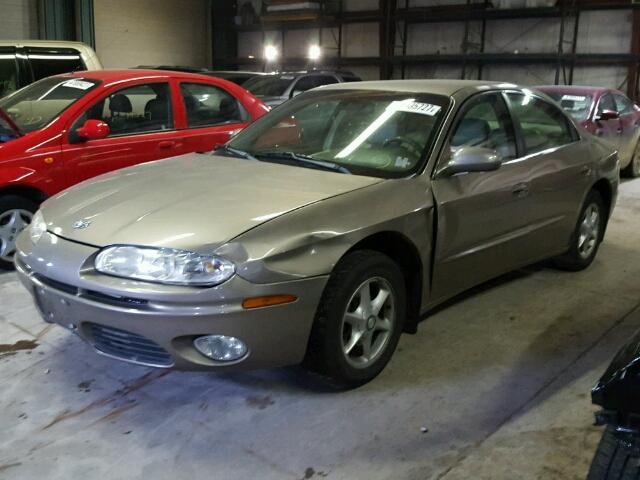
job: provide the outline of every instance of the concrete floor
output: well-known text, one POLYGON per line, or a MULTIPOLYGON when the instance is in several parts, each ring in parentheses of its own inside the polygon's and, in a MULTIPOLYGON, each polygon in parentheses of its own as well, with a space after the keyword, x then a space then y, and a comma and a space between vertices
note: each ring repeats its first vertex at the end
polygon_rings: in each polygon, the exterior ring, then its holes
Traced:
POLYGON ((440 309, 421 324, 418 335, 403 337, 392 362, 377 380, 352 392, 340 393, 324 390, 314 379, 295 368, 237 374, 200 374, 154 371, 102 358, 61 328, 51 328, 42 323, 13 274, 0 275, 0 419, 0 479, 154 478, 229 479, 486 479, 584 479, 601 430, 591 426, 594 408, 590 405, 589 390, 625 339, 640 326, 640 247, 640 180, 625 183, 604 244, 592 268, 577 274, 559 272, 540 264, 491 282, 440 309))

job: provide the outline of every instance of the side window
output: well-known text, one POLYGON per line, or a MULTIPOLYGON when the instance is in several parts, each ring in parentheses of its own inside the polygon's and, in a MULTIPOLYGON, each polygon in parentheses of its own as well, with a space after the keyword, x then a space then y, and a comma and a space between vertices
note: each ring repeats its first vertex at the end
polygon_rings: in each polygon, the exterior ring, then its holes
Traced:
POLYGON ((246 114, 237 99, 223 89, 210 84, 188 83, 181 83, 180 88, 187 115, 188 128, 240 123, 245 121, 246 114))
POLYGON ((601 115, 604 110, 608 110, 617 111, 616 104, 612 95, 606 92, 601 98, 598 105, 597 115, 601 115))
POLYGON ((110 136, 116 136, 168 130, 173 128, 173 119, 171 106, 169 85, 165 83, 152 83, 132 86, 117 91, 95 104, 79 117, 71 128, 70 138, 73 142, 73 132, 80 127, 89 119, 102 120, 110 126, 110 136))
POLYGON ((505 160, 516 158, 516 147, 514 131, 510 116, 501 96, 495 93, 481 95, 466 106, 462 117, 458 120, 450 141, 450 145, 453 151, 464 146, 474 146, 493 149, 505 160))
POLYGON ((573 130, 564 114, 555 106, 545 101, 532 96, 518 93, 507 93, 515 119, 519 122, 525 148, 525 155, 532 154, 543 150, 568 144, 574 142, 574 135, 573 130))
POLYGON ((626 97, 618 94, 613 95, 616 106, 616 111, 621 115, 627 114, 633 112, 633 106, 630 100, 626 97))
POLYGON ((54 51, 43 49, 32 49, 27 49, 27 54, 31 67, 35 81, 54 75, 76 71, 85 70, 86 68, 78 52, 74 50, 66 51, 54 51))
POLYGON ((15 54, 4 54, 0 52, 0 98, 14 91, 18 88, 18 78, 17 63, 15 54))

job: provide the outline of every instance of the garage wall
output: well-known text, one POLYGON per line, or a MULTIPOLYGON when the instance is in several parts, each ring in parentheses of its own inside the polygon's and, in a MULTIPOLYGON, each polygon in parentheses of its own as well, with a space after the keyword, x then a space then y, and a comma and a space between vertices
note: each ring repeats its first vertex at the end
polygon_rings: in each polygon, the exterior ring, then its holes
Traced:
POLYGON ((164 64, 190 66, 210 66, 210 41, 208 0, 94 0, 96 51, 105 68, 131 67, 143 64, 150 65, 164 64))
MULTIPOLYGON (((545 18, 487 22, 485 51, 491 53, 556 53, 561 19, 545 18)), ((633 14, 628 10, 603 10, 581 13, 578 35, 578 53, 629 53, 633 14)), ((461 54, 464 31, 464 22, 429 23, 409 25, 407 51, 409 55, 430 54, 461 54)), ((555 77, 555 65, 547 64, 532 65, 497 64, 485 66, 482 79, 506 80, 527 85, 554 83, 555 77)), ((379 56, 379 32, 377 23, 347 24, 343 28, 343 56, 379 56)), ((577 66, 574 73, 574 83, 626 88, 627 68, 622 66, 577 66)), ((280 49, 285 57, 304 57, 309 44, 317 42, 318 29, 285 32, 283 46, 281 32, 273 31, 267 32, 266 38, 280 49)), ((462 66, 433 62, 426 64, 405 66, 405 78, 460 78, 462 66)), ((240 32, 239 37, 239 56, 262 56, 263 41, 261 32, 240 32)), ((345 11, 370 10, 378 8, 378 0, 344 0, 345 11)), ((355 66, 349 68, 365 79, 377 79, 380 73, 377 66, 355 66)), ((330 29, 324 29, 322 45, 327 57, 334 55, 336 44, 330 29)), ((410 6, 430 6, 465 3, 465 0, 410 0, 410 6)), ((481 22, 471 22, 471 41, 479 40, 481 22)), ((573 21, 572 17, 565 25, 565 36, 566 40, 572 39, 573 21)), ((477 70, 468 67, 467 78, 477 78, 477 70)), ((401 54, 400 27, 396 43, 396 54, 401 54)), ((394 77, 400 78, 401 70, 399 66, 394 69, 394 77)), ((398 7, 404 7, 404 0, 399 0, 398 7)))
POLYGON ((0 15, 0 39, 6 40, 39 39, 38 22, 37 0, 3 0, 0 15))

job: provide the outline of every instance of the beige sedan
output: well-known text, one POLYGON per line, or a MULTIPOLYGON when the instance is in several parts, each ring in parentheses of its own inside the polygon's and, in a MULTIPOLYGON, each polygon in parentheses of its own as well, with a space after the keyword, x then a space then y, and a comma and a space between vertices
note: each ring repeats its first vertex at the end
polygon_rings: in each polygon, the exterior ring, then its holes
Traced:
POLYGON ((300 95, 266 115, 213 154, 191 154, 121 170, 78 185, 45 202, 30 227, 19 239, 15 266, 46 321, 60 324, 93 345, 98 353, 126 361, 163 368, 220 369, 269 367, 301 363, 345 384, 356 385, 370 380, 384 368, 395 350, 401 332, 415 332, 418 320, 433 306, 470 287, 508 271, 552 256, 561 268, 583 270, 594 260, 615 201, 618 184, 618 157, 608 146, 580 129, 548 98, 511 84, 434 80, 369 82, 326 86, 300 95))

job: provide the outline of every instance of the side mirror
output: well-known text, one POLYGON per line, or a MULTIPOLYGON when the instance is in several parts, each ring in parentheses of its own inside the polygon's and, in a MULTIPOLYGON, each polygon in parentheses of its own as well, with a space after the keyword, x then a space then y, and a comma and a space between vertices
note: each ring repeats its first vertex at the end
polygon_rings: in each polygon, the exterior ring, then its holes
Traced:
POLYGON ((595 120, 598 121, 605 121, 619 119, 619 113, 614 110, 604 109, 600 114, 596 116, 595 120))
POLYGON ((93 119, 90 119, 85 122, 83 126, 75 130, 75 132, 78 137, 83 140, 94 140, 103 139, 109 136, 110 130, 108 124, 102 121, 93 119))
POLYGON ((453 154, 450 160, 445 167, 440 170, 439 176, 451 176, 460 173, 481 172, 494 171, 501 167, 502 162, 499 155, 495 150, 479 147, 467 147, 458 148, 453 154))

